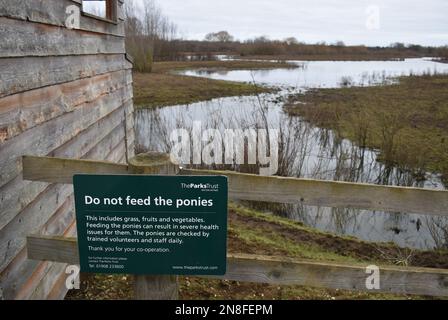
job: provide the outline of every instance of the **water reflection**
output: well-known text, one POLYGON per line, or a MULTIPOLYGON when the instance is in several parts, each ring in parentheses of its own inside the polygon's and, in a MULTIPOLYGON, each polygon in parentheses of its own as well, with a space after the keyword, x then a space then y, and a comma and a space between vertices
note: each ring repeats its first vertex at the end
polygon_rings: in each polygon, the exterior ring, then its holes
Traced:
POLYGON ((401 76, 414 75, 425 73, 448 73, 448 64, 439 63, 428 59, 415 58, 402 61, 295 61, 289 62, 297 64, 301 67, 297 69, 251 70, 240 70, 212 72, 208 73, 204 69, 200 70, 185 70, 178 73, 191 76, 206 76, 212 79, 251 82, 254 80, 258 83, 262 83, 270 85, 285 86, 297 88, 331 88, 340 87, 344 79, 350 79, 350 85, 365 86, 377 84, 389 80, 393 77, 401 76))

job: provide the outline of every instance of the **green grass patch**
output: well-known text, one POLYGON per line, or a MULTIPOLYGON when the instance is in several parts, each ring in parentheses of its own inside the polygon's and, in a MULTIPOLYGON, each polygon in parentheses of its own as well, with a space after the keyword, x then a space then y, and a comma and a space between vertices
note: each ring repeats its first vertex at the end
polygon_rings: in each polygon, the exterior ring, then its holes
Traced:
POLYGON ((210 100, 215 98, 235 96, 253 95, 275 91, 274 89, 259 86, 252 84, 209 79, 203 78, 167 74, 151 73, 134 73, 134 102, 137 108, 157 108, 176 105, 189 104, 202 101, 210 100))
POLYGON ((287 68, 297 68, 297 65, 284 62, 254 61, 193 61, 191 62, 158 62, 153 64, 152 73, 134 73, 134 102, 137 108, 157 108, 176 105, 188 104, 222 97, 254 95, 262 93, 275 92, 275 89, 248 83, 209 79, 200 77, 194 77, 173 74, 177 71, 205 69, 210 70, 253 70, 287 68))
POLYGON ((237 236, 243 241, 250 245, 259 246, 269 246, 274 250, 279 252, 278 256, 286 256, 290 258, 296 258, 320 261, 327 261, 351 263, 359 263, 363 262, 351 257, 339 255, 333 252, 324 250, 317 245, 310 243, 298 243, 289 239, 281 234, 264 230, 259 230, 252 228, 248 228, 241 225, 231 228, 230 230, 236 233, 237 236))

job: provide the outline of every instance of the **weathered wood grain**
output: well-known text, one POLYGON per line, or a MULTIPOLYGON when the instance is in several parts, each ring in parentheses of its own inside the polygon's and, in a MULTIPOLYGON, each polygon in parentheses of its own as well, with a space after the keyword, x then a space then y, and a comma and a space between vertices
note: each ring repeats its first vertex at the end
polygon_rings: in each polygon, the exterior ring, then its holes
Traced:
POLYGON ((75 265, 79 265, 78 248, 76 238, 69 238, 53 236, 31 235, 27 237, 27 246, 28 258, 34 260, 46 260, 55 262, 66 263, 75 265), (51 252, 51 259, 48 259, 49 252, 51 252))
POLYGON ((22 156, 23 170, 23 179, 25 180, 45 182, 71 184, 73 183, 73 175, 81 173, 116 174, 160 174, 163 172, 169 172, 169 174, 176 174, 178 168, 171 163, 167 164, 164 160, 170 159, 164 154, 147 154, 140 155, 130 160, 129 167, 128 165, 96 160, 80 160, 63 158, 28 156, 22 156), (152 164, 146 162, 156 159, 152 164))
MULTIPOLYGON (((38 288, 31 294, 25 287, 21 289, 21 293, 26 293, 25 299, 62 299, 67 291, 65 287, 65 282, 66 276, 61 266, 51 264, 40 275, 33 278, 34 283, 29 286, 38 288)), ((125 152, 122 150, 118 150, 121 145, 121 149, 124 146, 122 138, 116 146, 109 147, 109 140, 115 140, 115 136, 117 132, 112 132, 107 136, 114 136, 109 139, 104 139, 83 157, 87 157, 91 156, 95 158, 103 157, 107 160, 111 161, 118 162, 120 156, 125 152)), ((71 223, 69 228, 65 232, 61 233, 61 231, 66 229, 55 229, 60 224, 60 220, 65 219, 54 215, 41 230, 41 234, 50 234, 52 235, 63 234, 64 236, 76 234, 76 229, 73 219, 70 223, 69 219, 66 224, 71 223)), ((73 195, 66 200, 71 201, 72 211, 71 213, 72 219, 74 214, 74 204, 73 195)), ((65 228, 65 224, 60 227, 65 228)))
POLYGON ((236 200, 243 200, 280 203, 300 204, 313 206, 353 208, 377 210, 392 212, 415 213, 427 215, 435 215, 448 216, 448 191, 412 188, 384 186, 365 184, 303 179, 276 177, 267 177, 223 171, 191 170, 183 169, 180 174, 189 175, 226 175, 229 179, 229 198, 236 200))
POLYGON ((222 278, 227 280, 253 282, 280 285, 299 285, 324 288, 374 292, 382 292, 398 294, 410 294, 434 296, 448 296, 448 270, 410 267, 405 268, 386 266, 380 266, 380 290, 367 290, 366 285, 367 276, 366 269, 369 265, 353 265, 328 262, 319 262, 289 259, 282 257, 255 256, 242 254, 235 254, 228 257, 228 270, 226 275, 222 278))
MULTIPOLYGON (((321 262, 275 257, 241 254, 229 254, 227 261, 227 272, 225 276, 204 278, 215 278, 236 281, 273 284, 278 285, 297 285, 326 288, 351 290, 368 291, 366 287, 366 280, 368 276, 366 272, 367 265, 358 265, 329 262, 321 262)), ((399 294, 412 294, 434 296, 448 296, 448 270, 440 269, 406 267, 380 266, 380 281, 381 289, 369 292, 383 292, 399 294)), ((28 238, 28 254, 35 259, 72 263, 79 264, 78 249, 74 238, 66 238, 38 237, 34 236, 28 238)))
MULTIPOLYGON (((55 263, 51 262, 46 262, 40 261, 38 265, 33 265, 34 260, 30 260, 25 256, 26 261, 16 257, 10 264, 17 264, 17 262, 21 260, 20 267, 18 274, 14 273, 8 278, 3 280, 7 282, 7 286, 9 287, 8 294, 11 299, 31 299, 36 292, 43 292, 39 289, 42 279, 45 279, 55 263)), ((42 234, 47 234, 44 232, 51 232, 51 235, 57 235, 74 236, 77 234, 68 232, 72 227, 74 221, 73 210, 74 212, 73 196, 70 196, 51 218, 44 225, 39 232, 42 234)), ((47 285, 42 287, 48 287, 47 285)))
POLYGON ((0 273, 0 286, 4 292, 4 299, 10 300, 17 299, 23 299, 26 294, 25 292, 20 292, 19 288, 21 288, 24 284, 28 282, 36 271, 45 267, 44 265, 52 262, 45 262, 34 260, 28 260, 27 257, 26 248, 23 248, 15 257, 13 261, 0 273))
POLYGON ((48 183, 42 183, 38 182, 32 183, 28 181, 24 182, 21 176, 17 176, 15 179, 6 185, 0 188, 0 229, 1 229, 12 220, 15 215, 16 215, 35 199, 48 185, 48 183))
POLYGON ((121 70, 129 70, 133 67, 125 58, 124 54, 117 54, 103 55, 98 55, 67 56, 39 57, 24 57, 4 59, 0 59, 0 93, 0 97, 6 96, 42 87, 54 85, 121 70))
MULTIPOLYGON (((302 179, 271 177, 263 177, 238 173, 183 169, 180 174, 189 175, 225 175, 229 177, 229 195, 231 199, 281 203, 301 203, 308 205, 357 208, 412 213, 418 213, 430 215, 447 215, 448 201, 448 192, 446 191, 411 188, 382 186, 372 185, 302 179)), ((57 181, 56 178, 44 172, 38 181, 57 181)), ((144 163, 140 167, 141 173, 149 172, 152 167, 146 167, 144 163)), ((54 176, 63 175, 63 173, 54 172, 54 176)), ((51 161, 61 161, 59 158, 51 161)), ((67 184, 69 180, 64 180, 67 184)))
POLYGON ((66 185, 62 186, 54 184, 47 188, 23 210, 19 213, 4 227, 0 231, 0 271, 4 269, 13 259, 23 246, 27 235, 38 232, 41 228, 59 208, 71 194, 74 187, 66 185))
POLYGON ((121 108, 130 98, 130 92, 132 91, 129 87, 125 87, 102 97, 90 103, 78 107, 72 112, 66 113, 52 121, 46 122, 37 127, 31 128, 20 135, 4 142, 2 145, 2 152, 0 154, 0 186, 2 186, 19 174, 21 170, 21 156, 25 153, 37 155, 45 155, 62 144, 77 136, 80 132, 84 130, 112 112, 121 108))
MULTIPOLYGON (((5 255, 5 261, 8 262, 8 257, 12 257, 14 253, 14 249, 20 247, 20 237, 21 231, 15 230, 20 227, 21 229, 28 230, 29 226, 24 221, 21 225, 11 228, 11 224, 16 225, 19 218, 19 224, 22 220, 27 222, 31 220, 35 222, 35 217, 30 217, 25 214, 27 213, 20 213, 19 216, 13 216, 9 219, 15 219, 8 223, 8 227, 0 231, 1 234, 8 238, 0 238, 4 243, 9 242, 7 247, 8 251, 8 256, 5 255), (11 235, 15 240, 10 239, 11 235)), ((115 139, 109 139, 101 143, 103 147, 99 149, 99 145, 92 149, 86 156, 95 156, 100 157, 105 154, 108 154, 108 158, 115 161, 119 160, 122 154, 124 154, 124 142, 120 133, 118 130, 118 136, 121 137, 118 142, 117 146, 109 146, 109 140, 113 141, 115 139)), ((74 218, 73 214, 64 218, 57 217, 57 212, 49 219, 49 222, 55 219, 54 223, 50 224, 50 227, 44 226, 41 230, 42 233, 53 234, 57 234, 58 230, 54 227, 61 223, 64 224, 70 222, 70 218, 74 218)), ((31 207, 33 208, 39 207, 42 210, 42 201, 46 204, 47 200, 40 200, 40 204, 37 204, 31 207)), ((113 164, 112 168, 120 167, 119 165, 113 164)), ((58 199, 63 199, 63 195, 59 194, 58 199)), ((126 164, 121 166, 126 169, 126 164)), ((33 211, 27 210, 28 214, 33 211)), ((116 173, 118 170, 112 170, 116 173)), ((2 247, 0 245, 0 252, 2 247)), ((38 212, 34 214, 40 214, 38 212)))
POLYGON ((0 143, 10 139, 29 129, 62 115, 73 110, 80 105, 90 103, 102 96, 112 93, 117 90, 130 85, 132 82, 126 71, 117 71, 93 77, 65 83, 59 85, 49 86, 6 97, 0 99, 0 131, 4 133, 0 136, 0 143))
POLYGON ((124 158, 125 152, 125 146, 126 146, 124 141, 121 141, 116 147, 112 149, 111 154, 115 155, 114 156, 115 162, 123 165, 127 165, 127 163, 120 160, 124 158))
MULTIPOLYGON (((117 145, 124 139, 122 119, 122 109, 119 109, 82 131, 75 137, 51 151, 48 155, 54 157, 102 159, 117 145)), ((27 205, 41 192, 46 188, 47 184, 38 182, 31 182, 22 180, 21 174, 11 182, 0 188, 0 229, 10 221, 19 212, 27 205)), ((123 107, 132 108, 132 103, 130 102, 123 107)), ((26 154, 28 150, 24 150, 22 154, 26 154)))
POLYGON ((0 289, 2 297, 10 299, 44 299, 49 297, 62 298, 66 291, 64 284, 64 264, 27 260, 24 249, 26 235, 36 232, 46 234, 66 234, 68 226, 73 232, 73 198, 71 186, 23 181, 21 175, 21 158, 23 154, 83 157, 121 161, 125 152, 125 128, 132 124, 130 117, 132 106, 132 64, 126 59, 124 45, 123 2, 119 2, 116 24, 81 15, 80 29, 74 30, 65 27, 66 7, 74 4, 80 7, 82 2, 78 0, 0 0, 0 59, 0 97, 0 289))
POLYGON ((78 174, 128 174, 128 166, 104 161, 76 160, 40 157, 28 156, 23 156, 23 176, 24 180, 54 182, 71 184, 73 180, 73 175, 78 174))
MULTIPOLYGON (((0 273, 0 281, 5 287, 5 296, 9 299, 28 299, 32 293, 29 288, 37 287, 39 280, 44 276, 51 266, 38 264, 32 260, 26 260, 26 255, 22 256, 19 251, 12 262, 8 264, 7 268, 0 273)), ((74 224, 69 218, 73 218, 73 212, 74 208, 73 195, 71 194, 64 203, 39 231, 42 234, 59 235, 57 234, 74 235, 65 231, 65 225, 74 224)), ((117 147, 113 146, 109 146, 109 139, 104 139, 99 142, 89 151, 80 157, 90 157, 97 158, 104 157, 110 161, 119 161, 118 156, 113 150, 117 147)), ((110 140, 116 140, 115 136, 118 132, 112 132, 107 136, 111 136, 110 140)), ((63 288, 56 289, 56 292, 63 293, 63 288)), ((121 138, 117 144, 123 143, 121 138)))
POLYGON ((66 231, 67 227, 74 223, 75 219, 74 195, 70 194, 65 200, 64 202, 58 209, 39 230, 39 234, 46 235, 58 235, 62 234, 66 231))
MULTIPOLYGON (((12 1, 8 0, 0 0, 0 16, 5 17, 46 24, 62 27, 66 27, 66 21, 68 16, 66 12, 67 7, 74 4, 72 0, 16 0, 12 1)), ((124 28, 124 23, 115 23, 110 23, 82 15, 80 15, 80 30, 112 35, 124 37, 125 33, 124 28)), ((78 4, 81 13, 81 4, 78 4)))
POLYGON ((38 284, 33 291, 31 291, 32 294, 25 299, 27 300, 47 300, 48 295, 52 291, 55 284, 60 276, 65 273, 66 268, 68 264, 58 263, 52 263, 46 273, 44 277, 40 280, 38 284))
POLYGON ((125 48, 123 39, 119 37, 78 30, 74 30, 36 23, 23 23, 23 21, 8 18, 0 17, 0 49, 0 57, 48 56, 98 54, 125 54, 125 48))
POLYGON ((134 281, 135 283, 134 288, 135 300, 177 300, 179 293, 179 287, 178 278, 175 276, 143 276, 139 275, 135 277, 134 281))
MULTIPOLYGON (((59 299, 63 299, 67 291, 65 284, 66 275, 65 271, 67 264, 62 263, 46 262, 48 263, 42 271, 32 277, 32 282, 28 281, 24 288, 20 292, 26 300, 40 300, 51 299, 50 295, 58 294, 55 298, 59 299), (26 290, 26 286, 36 288, 33 290, 26 290), (61 276, 64 280, 61 284, 60 282, 61 276), (59 293, 54 292, 58 284, 59 286, 56 291, 59 293)), ((66 227, 65 231, 60 234, 66 237, 75 235, 75 229, 76 230, 74 222, 66 227)))
MULTIPOLYGON (((83 159, 97 159, 102 158, 104 154, 109 154, 115 150, 118 146, 124 143, 124 139, 123 124, 121 123, 115 127, 108 135, 99 142, 97 146, 96 146, 86 153, 83 159)), ((112 156, 107 157, 115 160, 113 164, 117 158, 112 156)), ((124 156, 124 151, 123 154, 124 156)))
POLYGON ((115 146, 118 142, 117 137, 121 140, 124 139, 123 118, 123 111, 132 108, 132 101, 130 100, 125 102, 122 107, 114 111, 105 117, 96 122, 82 131, 74 138, 62 144, 55 149, 48 153, 48 157, 55 157, 77 159, 81 158, 81 155, 86 155, 85 158, 92 159, 104 159, 104 154, 108 154, 105 149, 109 150, 106 146, 115 146), (93 157, 87 156, 87 153, 93 151, 92 146, 98 143, 98 147, 102 148, 103 153, 93 157))

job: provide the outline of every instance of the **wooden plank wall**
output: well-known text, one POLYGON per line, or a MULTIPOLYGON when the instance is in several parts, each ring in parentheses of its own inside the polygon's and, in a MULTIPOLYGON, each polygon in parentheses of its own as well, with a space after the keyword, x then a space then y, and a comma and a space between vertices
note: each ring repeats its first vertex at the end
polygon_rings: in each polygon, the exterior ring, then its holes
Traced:
POLYGON ((127 158, 134 156, 132 65, 126 58, 124 41, 123 0, 116 0, 118 20, 114 23, 81 14, 79 29, 69 29, 64 25, 67 18, 66 7, 74 5, 81 9, 81 0, 0 0, 0 95, 0 299, 61 299, 65 294, 65 264, 35 261, 27 259, 25 249, 26 235, 38 233, 44 235, 71 235, 75 234, 73 190, 70 185, 23 181, 21 155, 32 155, 104 160, 125 163, 127 158))

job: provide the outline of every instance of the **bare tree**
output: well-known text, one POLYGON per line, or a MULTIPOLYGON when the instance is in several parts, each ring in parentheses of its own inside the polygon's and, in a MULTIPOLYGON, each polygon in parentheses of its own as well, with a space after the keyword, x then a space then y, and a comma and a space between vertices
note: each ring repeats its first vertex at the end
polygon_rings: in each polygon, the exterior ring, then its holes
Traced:
POLYGON ((178 31, 177 26, 173 23, 165 16, 160 8, 154 0, 143 0, 138 8, 133 1, 125 1, 126 25, 126 40, 127 52, 133 56, 134 60, 134 67, 137 71, 144 72, 150 72, 152 67, 153 60, 171 57, 176 54, 175 41, 178 31))
POLYGON ((205 36, 205 41, 214 42, 232 42, 234 41, 234 37, 227 31, 221 31, 214 33, 210 33, 205 36))
POLYGON ((298 42, 297 38, 293 37, 289 37, 285 39, 284 42, 289 45, 295 45, 299 44, 299 40, 298 42))

